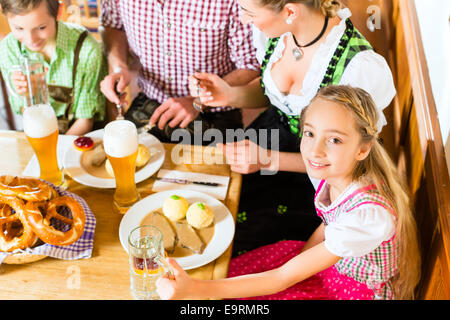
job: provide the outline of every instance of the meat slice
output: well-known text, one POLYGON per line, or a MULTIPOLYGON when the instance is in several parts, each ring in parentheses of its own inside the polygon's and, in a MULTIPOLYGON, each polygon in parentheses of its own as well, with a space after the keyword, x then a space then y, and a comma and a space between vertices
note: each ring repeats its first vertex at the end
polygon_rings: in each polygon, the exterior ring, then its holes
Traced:
POLYGON ((169 253, 173 253, 176 247, 177 241, 177 236, 170 223, 165 216, 157 211, 153 211, 147 216, 143 222, 145 224, 153 225, 161 231, 163 238, 164 249, 169 253))
POLYGON ((180 246, 188 249, 195 253, 200 254, 204 251, 205 245, 194 229, 188 224, 184 222, 178 222, 175 224, 176 228, 180 246))

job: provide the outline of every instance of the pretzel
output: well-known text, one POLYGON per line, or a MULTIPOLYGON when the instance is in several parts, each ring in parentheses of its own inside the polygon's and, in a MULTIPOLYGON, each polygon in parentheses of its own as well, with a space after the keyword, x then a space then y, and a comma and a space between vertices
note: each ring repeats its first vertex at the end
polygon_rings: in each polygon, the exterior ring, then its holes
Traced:
POLYGON ((24 249, 33 245, 37 240, 37 236, 32 230, 31 226, 26 222, 24 211, 25 206, 22 200, 14 197, 6 197, 0 195, 0 204, 2 204, 0 211, 0 251, 9 252, 19 249, 24 249), (21 225, 18 224, 19 221, 21 225))
POLYGON ((32 202, 28 202, 24 208, 27 212, 26 219, 30 226, 40 239, 49 244, 62 246, 71 244, 77 241, 81 236, 83 232, 86 218, 85 213, 81 205, 73 198, 66 196, 61 196, 47 202, 47 210, 44 218, 39 208, 40 203, 32 202), (71 226, 69 230, 64 232, 56 229, 50 225, 50 220, 53 218, 57 219, 71 226), (70 210, 72 215, 72 219, 63 216, 56 211, 57 207, 68 207, 70 210))
POLYGON ((43 181, 37 179, 17 177, 17 176, 4 175, 0 177, 0 195, 6 196, 13 197, 15 196, 28 201, 39 201, 50 200, 56 196, 56 191, 49 185, 43 181))

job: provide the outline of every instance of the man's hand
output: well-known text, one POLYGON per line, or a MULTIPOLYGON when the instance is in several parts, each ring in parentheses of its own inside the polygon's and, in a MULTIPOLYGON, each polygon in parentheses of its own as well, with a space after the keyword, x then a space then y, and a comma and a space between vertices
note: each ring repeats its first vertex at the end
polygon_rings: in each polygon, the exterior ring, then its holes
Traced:
POLYGON ((190 97, 181 97, 177 98, 170 98, 160 105, 155 111, 149 121, 150 126, 152 126, 156 123, 158 123, 158 128, 162 130, 167 123, 170 127, 174 128, 178 125, 180 128, 184 128, 192 121, 198 116, 199 112, 194 109, 192 105, 194 98, 190 97))
POLYGON ((123 93, 130 82, 131 77, 128 68, 122 68, 114 73, 108 75, 101 81, 100 86, 101 92, 105 95, 107 99, 115 104, 126 105, 126 94, 119 95, 117 94, 123 93))

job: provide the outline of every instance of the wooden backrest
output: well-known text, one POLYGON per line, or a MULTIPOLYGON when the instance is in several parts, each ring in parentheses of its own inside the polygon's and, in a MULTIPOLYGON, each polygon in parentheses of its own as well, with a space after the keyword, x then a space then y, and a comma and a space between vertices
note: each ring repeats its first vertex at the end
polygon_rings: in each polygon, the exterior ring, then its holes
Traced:
POLYGON ((414 1, 404 0, 393 0, 393 20, 395 27, 395 40, 393 44, 395 79, 398 93, 394 102, 395 145, 398 151, 397 161, 401 172, 405 173, 412 197, 418 229, 422 259, 422 276, 417 291, 417 299, 450 299, 450 188, 449 173, 445 159, 443 142, 433 96, 415 8, 414 1))

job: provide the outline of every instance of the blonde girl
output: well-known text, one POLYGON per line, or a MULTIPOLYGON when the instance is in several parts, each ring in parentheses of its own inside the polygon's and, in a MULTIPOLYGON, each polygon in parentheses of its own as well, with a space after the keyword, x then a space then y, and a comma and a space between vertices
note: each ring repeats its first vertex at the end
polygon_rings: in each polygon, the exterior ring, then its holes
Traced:
POLYGON ((378 114, 372 98, 364 90, 346 86, 330 86, 320 90, 309 106, 302 111, 301 129, 303 133, 301 151, 308 175, 321 181, 317 190, 314 201, 317 213, 323 221, 306 243, 298 241, 282 241, 250 251, 232 260, 228 279, 208 281, 190 278, 174 260, 169 259, 175 270, 175 279, 162 278, 157 281, 158 292, 164 299, 201 298, 242 298, 247 297, 265 299, 412 299, 420 274, 420 262, 415 223, 406 190, 393 163, 377 139, 377 126, 378 114))

